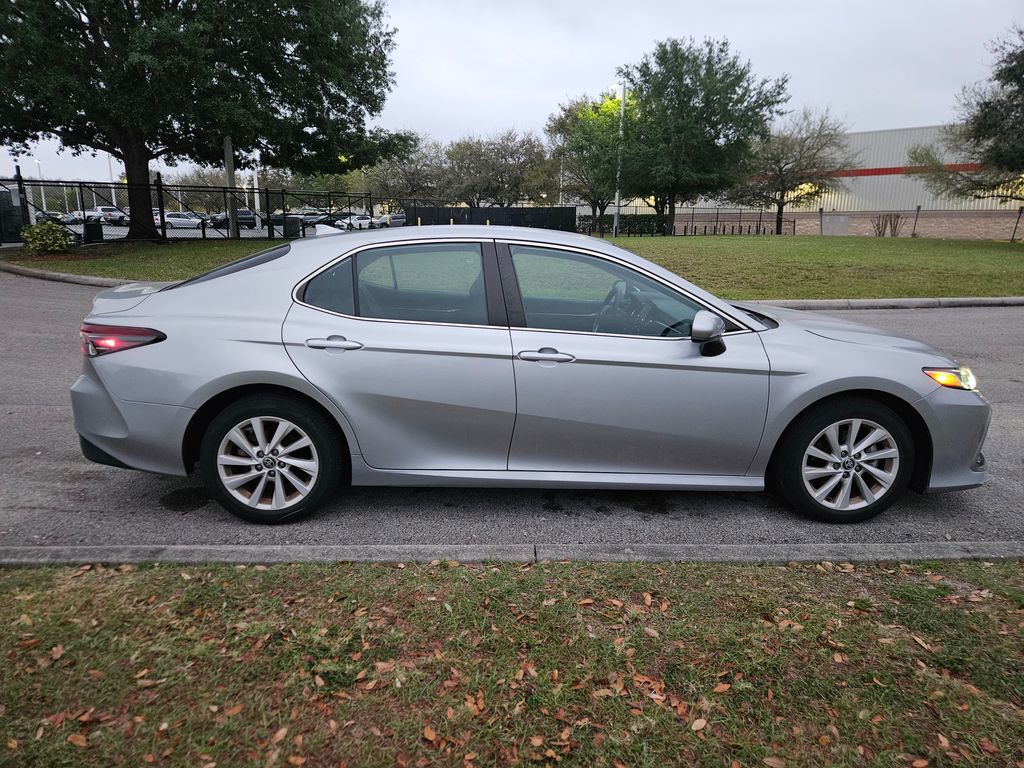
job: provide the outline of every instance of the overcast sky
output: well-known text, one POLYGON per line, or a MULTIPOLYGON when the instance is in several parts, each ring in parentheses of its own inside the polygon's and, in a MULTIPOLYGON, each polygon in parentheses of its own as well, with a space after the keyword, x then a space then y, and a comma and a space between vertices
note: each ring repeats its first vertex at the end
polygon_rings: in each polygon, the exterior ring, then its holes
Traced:
MULTIPOLYGON (((586 93, 594 96, 616 80, 616 67, 638 61, 659 40, 674 37, 727 37, 736 51, 749 60, 758 76, 789 75, 790 108, 828 106, 855 131, 937 124, 953 120, 955 97, 963 85, 987 78, 992 60, 987 44, 1024 20, 1022 0, 855 0, 777 4, 739 0, 720 2, 627 2, 615 0, 389 0, 390 23, 399 30, 393 62, 397 83, 377 124, 390 129, 409 129, 446 141, 470 134, 484 136, 509 127, 540 132, 548 115, 565 99, 586 93)), ((25 176, 36 176, 40 166, 45 178, 107 179, 107 158, 57 154, 56 145, 48 142, 20 161, 25 176)), ((13 159, 0 152, 0 176, 13 173, 13 159)))

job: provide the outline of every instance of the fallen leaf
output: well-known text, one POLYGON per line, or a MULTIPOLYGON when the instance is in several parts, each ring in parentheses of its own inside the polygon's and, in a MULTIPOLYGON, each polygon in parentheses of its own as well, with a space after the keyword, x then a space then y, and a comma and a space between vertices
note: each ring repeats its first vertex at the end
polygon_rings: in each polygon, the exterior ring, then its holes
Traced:
POLYGON ((925 650, 930 651, 932 650, 932 647, 921 638, 916 635, 911 635, 912 639, 925 650))
POLYGON ((723 693, 727 691, 731 688, 731 684, 725 683, 720 683, 714 687, 713 691, 716 693, 723 693))
POLYGON ((428 726, 424 726, 422 733, 424 739, 428 741, 432 742, 436 741, 436 732, 431 726, 427 725, 428 726))
POLYGON ((911 764, 912 768, 926 768, 929 764, 929 760, 922 758, 914 759, 911 764))
POLYGON ((86 736, 79 733, 68 735, 67 741, 78 747, 83 748, 88 747, 88 741, 86 736))
POLYGON ((544 742, 543 736, 539 735, 535 735, 530 738, 530 742, 533 747, 540 747, 544 742))
POLYGON ((978 743, 983 751, 989 754, 998 754, 999 750, 987 737, 981 737, 978 743))
POLYGON ((306 763, 306 759, 307 758, 295 755, 287 757, 287 762, 291 765, 296 766, 300 766, 306 763))
POLYGON ((287 727, 283 727, 279 729, 272 735, 271 740, 272 743, 276 744, 283 740, 286 735, 287 735, 288 729, 287 727))
POLYGON ((653 638, 659 638, 660 636, 657 630, 650 627, 644 627, 643 631, 647 635, 653 638))
POLYGON ((707 720, 703 718, 699 718, 694 720, 690 727, 692 732, 697 732, 703 729, 707 724, 707 720))
POLYGON ((224 710, 223 713, 225 717, 231 717, 240 713, 244 708, 244 703, 240 703, 224 710))
POLYGON ((767 757, 762 760, 763 764, 771 768, 785 768, 786 762, 782 758, 776 757, 767 757))
POLYGON ((937 733, 938 742, 941 748, 946 749, 950 748, 951 744, 947 737, 940 733, 937 733))
POLYGON ((592 605, 595 601, 591 598, 585 598, 578 601, 577 604, 579 606, 592 605))
POLYGON ((63 646, 58 644, 51 648, 50 653, 50 658, 55 661, 60 659, 63 656, 64 650, 63 646))

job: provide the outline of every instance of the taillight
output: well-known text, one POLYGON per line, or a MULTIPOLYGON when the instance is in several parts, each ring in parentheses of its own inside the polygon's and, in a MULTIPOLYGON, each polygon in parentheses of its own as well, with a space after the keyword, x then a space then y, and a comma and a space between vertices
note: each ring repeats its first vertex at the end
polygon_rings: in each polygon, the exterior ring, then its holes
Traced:
POLYGON ((80 327, 80 334, 83 356, 94 357, 159 342, 166 339, 166 335, 159 331, 147 328, 99 325, 86 323, 80 327))

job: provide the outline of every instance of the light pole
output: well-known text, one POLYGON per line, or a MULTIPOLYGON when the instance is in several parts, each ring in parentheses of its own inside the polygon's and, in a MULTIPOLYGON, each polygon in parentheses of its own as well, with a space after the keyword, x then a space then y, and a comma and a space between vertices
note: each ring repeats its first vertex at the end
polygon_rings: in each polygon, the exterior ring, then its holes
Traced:
POLYGON ((624 142, 624 123, 626 96, 626 91, 625 82, 618 84, 612 84, 611 89, 620 93, 620 114, 619 137, 617 165, 616 179, 615 210, 613 220, 613 236, 617 236, 619 231, 620 213, 620 205, 621 199, 620 195, 621 179, 622 155, 622 146, 624 142))
MULTIPOLYGON (((40 201, 40 210, 45 210, 46 208, 45 193, 41 182, 38 186, 40 201)), ((37 176, 40 182, 42 181, 41 164, 38 159, 34 159, 34 162, 37 167, 37 176)))

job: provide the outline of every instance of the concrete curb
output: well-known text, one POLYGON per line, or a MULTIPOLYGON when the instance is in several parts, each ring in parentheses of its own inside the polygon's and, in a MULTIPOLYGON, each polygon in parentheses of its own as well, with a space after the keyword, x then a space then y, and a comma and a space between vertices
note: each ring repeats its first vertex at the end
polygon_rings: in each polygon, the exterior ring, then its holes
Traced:
POLYGON ((827 310, 901 309, 927 309, 940 308, 1024 306, 1024 297, 1014 297, 959 297, 925 298, 856 299, 786 300, 765 300, 741 302, 751 304, 759 304, 793 309, 818 311, 827 310))
POLYGON ((52 281, 100 287, 114 287, 133 282, 128 280, 68 274, 21 266, 13 264, 0 260, 0 271, 7 272, 23 276, 52 281))
MULTIPOLYGON (((964 297, 930 298, 860 299, 808 299, 750 300, 741 303, 760 304, 792 309, 825 311, 831 310, 885 309, 984 307, 1011 306, 1024 306, 1024 297, 964 297)), ((16 265, 0 260, 0 271, 51 281, 102 287, 114 287, 138 281, 77 275, 50 271, 16 265)))
POLYGON ((1024 541, 981 542, 922 542, 890 544, 825 543, 821 544, 683 545, 643 545, 622 547, 613 545, 273 545, 147 545, 0 547, 0 566, 33 566, 95 562, 239 563, 350 562, 427 562, 435 560, 456 560, 460 562, 496 561, 521 563, 568 560, 617 562, 719 562, 752 563, 886 561, 984 559, 1024 559, 1024 541))

